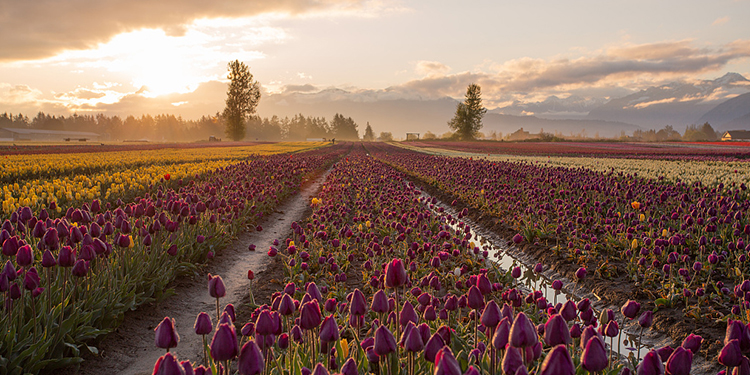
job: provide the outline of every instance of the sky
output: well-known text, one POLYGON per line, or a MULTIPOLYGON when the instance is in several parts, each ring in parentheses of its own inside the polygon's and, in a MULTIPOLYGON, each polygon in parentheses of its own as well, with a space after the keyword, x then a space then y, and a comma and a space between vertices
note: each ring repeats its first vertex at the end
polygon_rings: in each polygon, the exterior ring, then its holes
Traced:
POLYGON ((237 59, 246 63, 262 87, 264 96, 294 92, 312 93, 331 88, 395 97, 428 99, 444 97, 462 98, 469 83, 480 83, 487 108, 574 95, 599 100, 621 97, 648 87, 675 81, 694 82, 736 72, 750 78, 750 0, 613 1, 397 0, 229 0, 215 3, 202 0, 42 0, 30 1, 0 0, 0 112, 24 113, 32 117, 39 111, 55 114, 102 113, 113 115, 171 113, 193 118, 223 110, 228 62, 237 59))

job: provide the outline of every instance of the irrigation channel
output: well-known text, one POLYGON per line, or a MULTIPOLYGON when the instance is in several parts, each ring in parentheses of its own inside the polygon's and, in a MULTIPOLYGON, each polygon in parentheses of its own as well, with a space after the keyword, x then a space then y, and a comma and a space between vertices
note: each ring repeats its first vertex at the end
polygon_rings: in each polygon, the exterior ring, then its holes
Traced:
MULTIPOLYGON (((507 246, 508 241, 489 231, 485 230, 481 225, 466 217, 456 220, 458 213, 449 205, 426 192, 422 188, 422 195, 429 208, 438 215, 450 215, 454 219, 447 222, 454 230, 463 229, 460 224, 469 226, 473 242, 478 243, 481 249, 488 252, 488 259, 497 265, 501 270, 506 272, 516 267, 521 269, 521 277, 517 279, 517 287, 527 293, 533 290, 540 290, 550 302, 563 304, 569 300, 577 302, 585 298, 591 300, 593 309, 599 313, 607 309, 611 309, 619 314, 620 306, 609 305, 605 303, 595 294, 558 274, 548 265, 544 265, 544 271, 540 273, 533 272, 537 262, 514 246, 507 246), (563 288, 559 291, 552 289, 552 283, 555 279, 563 282, 563 288)), ((614 338, 613 347, 616 353, 620 353, 622 361, 629 356, 637 357, 639 353, 636 349, 640 328, 635 320, 629 323, 619 320, 622 334, 614 338)), ((649 350, 661 348, 668 345, 675 346, 674 340, 654 330, 650 329, 642 333, 639 363, 649 350)), ((713 364, 706 361, 700 356, 694 356, 693 360, 692 373, 715 373, 713 364)), ((606 345, 610 347, 610 340, 606 340, 606 345)))

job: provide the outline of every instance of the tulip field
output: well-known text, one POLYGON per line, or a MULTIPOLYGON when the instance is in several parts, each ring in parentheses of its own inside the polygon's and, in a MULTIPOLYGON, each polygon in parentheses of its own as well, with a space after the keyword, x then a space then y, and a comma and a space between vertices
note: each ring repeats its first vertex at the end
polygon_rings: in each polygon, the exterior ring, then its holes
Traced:
POLYGON ((85 352, 98 353, 91 341, 120 325, 124 312, 169 297, 164 291, 175 278, 197 273, 241 231, 258 226, 265 216, 312 178, 324 179, 307 216, 300 218, 267 249, 267 270, 248 270, 248 280, 223 279, 221 273, 207 275, 207 291, 217 303, 185 323, 166 316, 154 330, 154 344, 164 352, 153 366, 153 374, 343 375, 618 374, 750 374, 750 268, 750 225, 746 166, 735 149, 730 160, 692 158, 679 166, 705 176, 712 165, 722 170, 709 179, 650 174, 618 159, 548 158, 524 155, 501 158, 448 157, 382 143, 327 145, 302 143, 257 145, 190 152, 144 151, 114 159, 105 155, 43 157, 3 169, 4 217, 0 237, 4 262, 0 283, 4 303, 0 312, 0 374, 34 374, 80 363, 85 352), (497 233, 511 246, 533 259, 533 272, 541 277, 554 273, 562 278, 549 281, 555 291, 570 287, 585 296, 558 302, 557 295, 522 284, 520 268, 503 269, 493 260, 498 254, 474 235, 475 225, 497 233), (181 337, 200 335, 205 351, 192 358, 178 352, 181 337), (247 304, 226 304, 227 283, 247 284, 247 304), (643 344, 643 332, 651 330, 671 339, 671 346, 643 344), (588 290, 596 286, 629 291, 604 293, 610 306, 602 308, 588 290), (673 330, 667 326, 685 322, 705 330, 673 330), (619 346, 625 330, 637 337, 619 346), (259 284, 282 286, 261 294, 259 284))

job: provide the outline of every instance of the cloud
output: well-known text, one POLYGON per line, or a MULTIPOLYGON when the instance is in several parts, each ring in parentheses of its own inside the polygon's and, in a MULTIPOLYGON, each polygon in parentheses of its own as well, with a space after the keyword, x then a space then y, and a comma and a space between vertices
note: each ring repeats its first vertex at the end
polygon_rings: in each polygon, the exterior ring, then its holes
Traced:
POLYGON ((440 75, 447 74, 451 69, 447 66, 439 62, 433 61, 427 61, 423 60, 416 63, 415 71, 419 74, 423 76, 427 76, 440 75))
POLYGON ((0 83, 0 104, 4 104, 8 105, 17 104, 36 101, 42 94, 41 91, 32 88, 27 85, 12 85, 5 83, 0 83))
POLYGON ((94 0, 37 0, 6 2, 0 9, 0 32, 3 41, 0 47, 0 61, 31 60, 53 56, 65 50, 86 50, 106 42, 116 35, 141 29, 162 29, 170 36, 182 36, 187 30, 186 25, 202 19, 249 17, 269 13, 295 15, 329 11, 347 11, 379 9, 380 2, 374 5, 366 0, 231 0, 216 2, 201 0, 114 0, 110 1, 94 0))
POLYGON ((733 60, 750 57, 750 40, 739 40, 716 48, 697 48, 692 41, 665 42, 635 45, 629 44, 611 47, 596 53, 576 58, 539 59, 525 57, 490 66, 489 72, 462 72, 454 74, 434 74, 399 85, 400 89, 415 91, 426 97, 439 97, 448 96, 460 99, 469 83, 478 83, 482 88, 483 96, 498 103, 520 99, 529 100, 540 100, 549 95, 587 89, 608 88, 622 93, 623 81, 628 81, 630 90, 636 90, 666 81, 720 70, 733 60))
POLYGON ((726 17, 717 18, 712 24, 712 26, 716 26, 726 24, 728 21, 729 23, 730 17, 728 16, 724 16, 726 17))

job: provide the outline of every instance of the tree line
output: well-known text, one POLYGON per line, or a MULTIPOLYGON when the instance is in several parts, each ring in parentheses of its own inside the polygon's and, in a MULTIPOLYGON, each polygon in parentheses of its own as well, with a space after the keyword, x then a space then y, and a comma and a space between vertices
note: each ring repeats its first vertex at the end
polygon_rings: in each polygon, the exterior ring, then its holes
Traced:
MULTIPOLYGON (((101 140, 192 141, 206 139, 212 136, 220 138, 226 133, 226 117, 221 113, 202 117, 196 120, 187 120, 171 114, 128 116, 123 119, 119 116, 79 114, 57 116, 38 112, 34 118, 21 114, 11 114, 7 113, 0 114, 0 128, 15 128, 62 131, 90 132, 102 135, 101 140)), ((352 118, 336 113, 330 122, 324 117, 306 116, 300 113, 291 118, 274 116, 269 117, 251 116, 244 120, 246 133, 242 140, 284 141, 299 141, 311 138, 319 139, 360 140, 358 125, 352 118)), ((372 128, 368 122, 363 140, 376 140, 372 128)))

